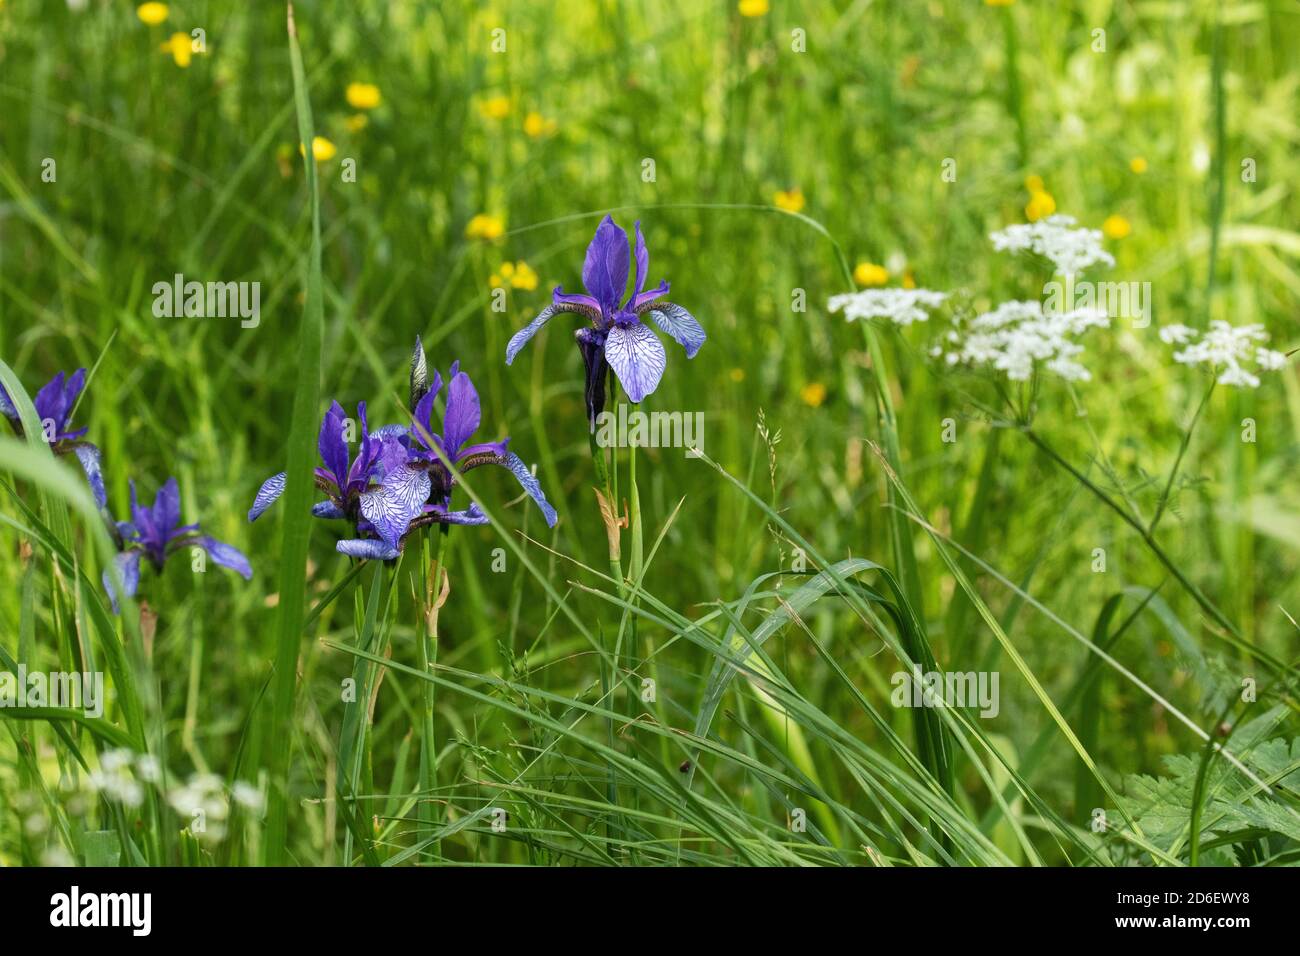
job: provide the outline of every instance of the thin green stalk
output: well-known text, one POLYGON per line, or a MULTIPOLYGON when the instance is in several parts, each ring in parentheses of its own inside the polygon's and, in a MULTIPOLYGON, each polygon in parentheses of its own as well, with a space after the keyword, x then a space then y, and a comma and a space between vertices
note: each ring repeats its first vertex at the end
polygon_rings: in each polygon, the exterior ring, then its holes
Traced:
MULTIPOLYGON (((438 651, 438 625, 439 613, 449 584, 445 565, 449 539, 449 526, 438 524, 436 555, 430 565, 430 544, 426 535, 422 539, 423 560, 421 567, 424 604, 421 627, 417 636, 419 665, 423 673, 430 673, 436 667, 438 651)), ((434 723, 436 684, 426 681, 421 691, 419 736, 420 740, 418 819, 421 837, 437 828, 440 816, 434 797, 437 791, 437 753, 434 723)), ((434 859, 440 859, 440 841, 435 840, 430 846, 434 859)))
POLYGON ((1182 571, 1163 550, 1146 527, 1130 513, 1091 480, 1060 455, 1028 426, 1022 426, 1020 430, 1030 441, 1050 458, 1067 471, 1096 497, 1136 531, 1151 552, 1214 621, 1233 637, 1240 641, 1241 635, 1236 627, 1182 571))
POLYGON ((1217 379, 1213 379, 1209 387, 1203 395, 1187 428, 1182 438, 1178 452, 1165 484, 1154 515, 1148 527, 1148 531, 1153 534, 1168 503, 1174 483, 1182 461, 1189 446, 1193 432, 1217 384, 1217 379))
POLYGON ((298 375, 287 444, 287 476, 282 511, 284 518, 279 587, 279 603, 272 698, 272 715, 267 734, 276 744, 267 748, 269 781, 268 810, 263 858, 266 865, 285 865, 288 859, 288 783, 294 736, 293 715, 297 684, 297 669, 305 608, 306 569, 311 517, 309 512, 323 335, 322 255, 319 189, 312 147, 314 127, 291 2, 286 17, 300 143, 304 145, 304 166, 312 219, 305 303, 296 356, 298 375))

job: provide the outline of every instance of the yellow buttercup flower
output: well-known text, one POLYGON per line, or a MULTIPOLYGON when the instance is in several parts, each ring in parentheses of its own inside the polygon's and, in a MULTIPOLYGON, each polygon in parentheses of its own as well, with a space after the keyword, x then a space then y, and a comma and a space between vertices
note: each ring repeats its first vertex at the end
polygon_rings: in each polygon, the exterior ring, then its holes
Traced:
POLYGON ((523 260, 516 263, 512 273, 509 277, 512 287, 518 289, 526 291, 534 291, 538 286, 539 280, 535 271, 523 260))
POLYGON ((490 278, 491 287, 498 288, 508 285, 512 288, 528 291, 535 290, 539 283, 537 273, 525 262, 521 260, 517 262, 504 262, 490 278))
POLYGON ((744 381, 745 377, 745 372, 743 368, 735 367, 730 370, 729 375, 730 380, 735 383, 740 383, 744 381))
POLYGON ((1031 193, 1045 191, 1045 186, 1044 181, 1041 176, 1031 174, 1024 179, 1025 189, 1031 193))
POLYGON ((738 5, 738 11, 742 16, 753 18, 764 16, 769 12, 769 4, 768 0, 739 0, 738 5))
POLYGON ((502 119, 509 115, 511 107, 510 99, 505 96, 493 96, 481 102, 479 108, 482 115, 490 119, 502 119))
POLYGON ((911 269, 905 271, 902 280, 902 287, 906 289, 914 289, 918 287, 913 273, 911 269))
POLYGON ((345 92, 345 96, 348 103, 353 109, 362 110, 375 109, 381 103, 381 94, 378 86, 368 83, 354 82, 347 85, 345 92))
POLYGON ((146 2, 137 7, 137 16, 145 25, 154 26, 159 25, 167 19, 169 10, 166 4, 159 2, 146 2))
MULTIPOLYGON (((314 136, 312 143, 312 149, 313 157, 316 162, 323 162, 327 161, 335 156, 337 152, 337 148, 331 141, 324 137, 320 136, 314 136)), ((299 151, 300 155, 305 155, 305 151, 301 143, 299 145, 299 151)))
POLYGON ((1143 156, 1134 156, 1129 163, 1129 167, 1132 172, 1140 175, 1145 173, 1148 169, 1148 162, 1143 156))
POLYGON ((774 195, 774 204, 779 208, 788 212, 797 213, 803 209, 806 201, 801 189, 797 187, 790 190, 778 190, 774 195))
POLYGON ((345 119, 345 125, 349 132, 356 133, 364 129, 368 126, 369 118, 365 113, 357 113, 350 116, 345 119))
POLYGON ((1117 214, 1113 214, 1105 219, 1102 225, 1103 234, 1108 238, 1117 240, 1125 238, 1131 234, 1132 230, 1130 222, 1124 217, 1117 214))
POLYGON ((800 390, 800 397, 805 404, 815 408, 823 404, 827 395, 827 389, 822 383, 809 383, 800 390))
POLYGON ((504 223, 501 218, 486 214, 475 214, 468 223, 465 232, 466 238, 478 238, 490 241, 499 238, 504 232, 504 223))
POLYGON ((1014 4, 1014 0, 985 0, 985 5, 993 7, 1006 7, 1014 4))
POLYGON ((1056 209, 1056 204, 1052 195, 1044 190, 1031 191, 1031 197, 1025 208, 1025 216, 1031 223, 1052 215, 1056 209))
POLYGON ((176 32, 171 35, 169 39, 160 46, 160 50, 171 54, 176 65, 181 68, 188 68, 192 60, 193 50, 191 37, 187 34, 180 32, 176 32))
POLYGON ((523 130, 530 138, 538 138, 553 133, 557 127, 557 123, 553 120, 545 118, 542 114, 536 111, 530 111, 526 116, 523 123, 523 130))
POLYGON ((889 278, 888 270, 877 264, 866 262, 859 262, 855 268, 853 274, 853 280, 862 286, 883 286, 888 282, 889 278))

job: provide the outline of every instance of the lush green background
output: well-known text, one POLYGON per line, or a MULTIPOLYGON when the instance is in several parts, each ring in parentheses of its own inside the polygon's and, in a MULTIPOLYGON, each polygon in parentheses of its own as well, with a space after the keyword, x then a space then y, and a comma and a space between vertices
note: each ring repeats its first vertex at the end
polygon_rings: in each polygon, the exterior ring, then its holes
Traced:
MULTIPOLYGON (((1235 648, 1129 526, 1015 431, 987 424, 968 401, 980 383, 947 377, 925 359, 933 327, 877 330, 901 448, 901 481, 921 514, 1057 615, 1049 618, 971 559, 969 594, 926 532, 914 530, 924 642, 943 669, 1000 672, 1001 715, 960 721, 951 787, 914 737, 915 712, 889 706, 899 627, 871 616, 889 587, 877 571, 806 607, 767 644, 766 676, 732 683, 713 722, 714 746, 686 790, 693 731, 719 642, 753 632, 809 581, 800 566, 867 557, 908 580, 892 546, 887 476, 865 441, 882 437, 864 330, 826 312, 826 299, 851 287, 843 265, 879 262, 929 288, 961 290, 970 308, 1035 294, 1042 271, 991 252, 987 232, 1024 218, 1026 176, 1040 175, 1060 210, 1095 228, 1116 213, 1133 225, 1102 278, 1152 283, 1153 326, 1121 322, 1087 340, 1094 380, 1071 391, 1045 378, 1033 425, 1068 461, 1150 518, 1208 378, 1170 361, 1158 324, 1265 323, 1281 350, 1296 343, 1297 13, 1286 0, 1146 3, 776 2, 764 16, 743 17, 733 3, 302 2, 295 8, 316 128, 338 151, 319 165, 324 331, 320 403, 369 401, 371 422, 399 420, 415 335, 441 370, 458 358, 483 396, 485 439, 510 434, 562 517, 550 534, 504 472, 471 480, 502 528, 458 529, 450 537, 451 596, 440 617, 437 790, 418 790, 420 676, 388 672, 362 750, 357 803, 335 800, 349 709, 338 690, 370 636, 401 666, 416 667, 416 562, 348 579, 334 524, 312 527, 307 606, 332 598, 307 629, 290 735, 274 720, 267 684, 275 654, 284 505, 251 527, 243 517, 261 480, 284 467, 301 342, 312 211, 298 141, 284 9, 276 4, 174 2, 165 25, 145 26, 127 2, 5 2, 0 9, 0 356, 31 394, 58 370, 98 364, 76 416, 103 449, 111 510, 125 517, 129 477, 149 496, 171 474, 181 481, 184 516, 251 555, 253 582, 173 561, 162 576, 145 569, 140 595, 158 619, 147 654, 132 618, 122 632, 150 749, 179 778, 198 769, 272 789, 273 753, 290 751, 287 859, 302 863, 410 862, 1175 862, 1223 830, 1188 825, 1190 807, 1215 822, 1251 800, 1222 759, 1205 763, 1209 788, 1167 786, 1159 826, 1131 826, 1077 756, 1082 748, 1113 792, 1134 796, 1169 754, 1190 753, 1194 778, 1202 743, 1153 693, 1204 729, 1270 715, 1258 736, 1288 737, 1285 671, 1253 665, 1250 646, 1285 662, 1295 656, 1300 384, 1290 369, 1251 392, 1217 389, 1197 426, 1156 539, 1241 633, 1235 648), (577 288, 585 245, 603 212, 644 226, 652 267, 710 334, 693 362, 670 342, 668 375, 644 408, 704 412, 706 463, 670 450, 642 452, 637 468, 647 550, 668 527, 644 575, 637 629, 608 572, 570 328, 558 319, 507 369, 503 346, 560 284, 577 288), (190 279, 261 282, 261 324, 153 317, 151 286, 180 272, 190 279), (1090 660, 1067 626, 1091 639, 1110 597, 1132 589, 1097 634, 1113 633, 1152 587, 1160 589, 1112 645, 1115 658, 1147 687, 1090 660), (522 259, 541 279, 492 311, 490 276, 522 259), (344 89, 357 80, 379 85, 383 101, 356 130, 344 89), (183 70, 159 44, 197 27, 208 49, 183 70), (603 694, 602 645, 619 644, 626 690, 603 694), (465 237, 475 214, 500 217, 506 233, 492 242, 465 237), (1010 660, 970 594, 1001 621, 1025 668, 1010 660), (1259 703, 1227 712, 1244 675, 1260 680, 1259 703), (806 199, 801 218, 774 208, 775 192, 798 188, 806 199), (1104 807, 1121 835, 1090 832, 1092 808, 1104 807), (1012 768, 1024 769, 1023 788, 998 805, 1012 768), (654 705, 635 696, 643 676, 659 681, 654 705), (524 131, 529 112, 555 124, 538 137, 524 131), (492 832, 490 807, 510 808, 505 833, 492 832), (808 832, 789 829, 792 808, 808 810, 808 832), (1072 746, 1044 701, 1082 738, 1072 746)), ((72 801, 103 732, 8 718, 0 742, 0 862, 40 862, 58 844, 74 859, 140 859, 253 862, 266 854, 256 819, 196 848, 171 810, 146 805, 139 828, 107 800, 72 801)), ((41 546, 19 558, 38 523, 97 581, 91 522, 75 514, 65 528, 39 468, 8 481, 0 513, 0 646, 45 667, 116 638, 86 607, 99 598, 41 546)), ((1297 818, 1285 795, 1267 800, 1277 819, 1214 851, 1225 861, 1289 859, 1297 818)), ((125 728, 123 688, 105 719, 125 728)))

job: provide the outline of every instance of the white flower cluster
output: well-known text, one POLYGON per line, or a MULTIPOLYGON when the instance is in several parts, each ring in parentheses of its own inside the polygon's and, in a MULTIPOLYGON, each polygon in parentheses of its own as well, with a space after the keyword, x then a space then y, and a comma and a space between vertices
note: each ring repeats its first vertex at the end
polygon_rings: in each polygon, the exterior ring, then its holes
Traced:
POLYGON ((1162 327, 1159 333, 1160 339, 1168 344, 1187 346, 1173 355, 1175 361, 1185 365, 1205 364, 1222 369, 1217 379, 1219 384, 1256 389, 1260 384, 1260 378, 1245 366, 1253 365, 1256 370, 1277 370, 1285 365, 1286 358, 1283 353, 1264 347, 1270 336, 1262 325, 1233 326, 1222 320, 1213 320, 1208 330, 1203 333, 1184 325, 1174 324, 1162 327))
POLYGON ((891 288, 887 289, 868 289, 853 293, 837 295, 830 298, 828 305, 831 312, 843 311, 847 321, 881 318, 887 319, 902 327, 929 319, 928 311, 939 307, 947 299, 947 293, 918 289, 891 288))
MULTIPOLYGON (((86 787, 90 792, 132 808, 140 807, 146 797, 146 785, 158 787, 162 782, 162 766, 156 757, 124 748, 105 751, 99 755, 99 766, 86 777, 86 787)), ((195 835, 217 841, 224 835, 224 823, 230 814, 224 781, 216 775, 196 772, 185 782, 166 793, 166 799, 176 811, 193 826, 196 820, 202 819, 204 828, 195 835)), ((230 789, 230 799, 259 817, 265 803, 261 792, 250 784, 238 780, 230 789)))
POLYGON ((1114 258, 1102 248, 1103 235, 1100 231, 1079 227, 1073 217, 1066 215, 1054 215, 1033 223, 1011 225, 989 234, 995 250, 1017 253, 1028 251, 1051 260, 1059 274, 1074 275, 1099 262, 1113 267, 1115 263, 1114 258))
POLYGON ((1024 381, 1030 378, 1036 363, 1069 381, 1087 381, 1092 377, 1087 369, 1075 359, 1084 349, 1074 340, 1092 327, 1109 327, 1109 320, 1104 311, 1095 309, 1077 309, 1066 312, 1045 312, 1039 301, 1009 301, 948 332, 945 338, 947 345, 934 346, 931 356, 940 357, 949 365, 989 366, 1004 373, 1011 381, 1024 381))
POLYGON ((140 806, 143 802, 146 793, 140 780, 150 780, 149 774, 153 773, 156 781, 157 761, 149 755, 139 754, 126 748, 105 751, 99 755, 99 767, 88 774, 86 785, 89 790, 106 798, 132 808, 140 806))

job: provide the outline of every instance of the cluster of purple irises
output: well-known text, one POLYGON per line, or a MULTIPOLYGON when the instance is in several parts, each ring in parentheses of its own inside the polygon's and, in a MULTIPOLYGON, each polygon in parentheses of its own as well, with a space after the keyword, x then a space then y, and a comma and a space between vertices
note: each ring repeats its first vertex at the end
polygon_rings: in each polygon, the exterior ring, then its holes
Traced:
MULTIPOLYGON (((202 533, 198 523, 181 525, 179 489, 175 478, 169 478, 159 490, 151 507, 140 506, 134 481, 130 482, 130 521, 115 521, 108 510, 99 448, 84 439, 88 428, 72 428, 72 417, 86 382, 86 369, 78 369, 69 376, 61 372, 38 391, 32 402, 42 429, 42 436, 56 455, 74 454, 84 470, 92 493, 118 550, 115 560, 125 594, 133 598, 138 588, 141 558, 145 558, 160 572, 168 556, 188 548, 202 548, 216 564, 234 570, 246 579, 251 579, 252 569, 247 557, 232 546, 202 533)), ((21 418, 9 394, 0 385, 0 411, 21 435, 23 430, 21 418)), ((102 580, 115 610, 119 608, 112 576, 105 570, 102 580)))
MULTIPOLYGON (((426 525, 485 524, 488 516, 475 504, 454 511, 451 499, 458 475, 486 464, 509 469, 552 527, 558 518, 529 467, 507 447, 509 441, 472 442, 481 421, 480 401, 470 377, 453 362, 445 384, 436 369, 430 381, 425 353, 417 337, 410 373, 410 422, 370 430, 364 401, 356 408, 361 433, 355 456, 349 450, 350 423, 340 405, 334 401, 322 420, 317 444, 323 466, 314 469, 315 484, 327 498, 311 508, 315 517, 346 520, 357 535, 338 542, 337 551, 359 559, 393 560, 400 554, 408 535, 426 525), (446 384, 446 394, 440 430, 435 431, 434 402, 446 384)), ((567 294, 557 286, 550 305, 511 338, 505 354, 508 366, 527 342, 557 313, 574 313, 591 322, 574 334, 585 365, 587 413, 592 425, 605 404, 605 378, 611 370, 632 402, 639 402, 657 388, 666 366, 665 347, 641 319, 647 316, 694 357, 707 337, 698 322, 683 307, 664 301, 669 283, 645 290, 650 256, 637 222, 633 248, 625 232, 606 215, 588 247, 582 273, 586 294, 567 294), (624 301, 632 260, 635 264, 635 287, 624 301)), ((250 579, 253 570, 245 554, 202 533, 197 523, 181 525, 179 488, 172 477, 161 487, 151 507, 140 507, 131 481, 131 521, 114 521, 108 511, 98 448, 84 439, 87 429, 72 429, 70 422, 86 379, 84 368, 67 377, 62 372, 38 392, 33 403, 52 452, 77 456, 118 548, 116 563, 126 595, 136 595, 142 557, 160 572, 167 557, 184 548, 202 547, 217 564, 250 579)), ((284 492, 286 476, 282 471, 262 483, 247 517, 256 521, 284 492)), ((0 411, 21 432, 21 420, 8 394, 0 386, 0 411)), ((105 571, 104 584, 116 611, 118 605, 113 581, 105 571)))
MULTIPOLYGON (((498 465, 510 471, 541 511, 549 527, 558 519, 532 472, 518 456, 508 450, 508 438, 495 442, 471 442, 482 420, 479 397, 470 378, 455 361, 450 368, 441 428, 434 423, 434 402, 445 384, 436 369, 430 382, 425 351, 417 337, 411 365, 410 384, 410 424, 389 425, 370 431, 365 402, 356 408, 361 435, 355 456, 350 454, 347 438, 350 423, 339 403, 333 401, 320 426, 317 446, 323 466, 315 468, 315 485, 327 498, 312 507, 315 517, 347 520, 359 536, 337 542, 337 551, 356 558, 390 560, 400 555, 407 534, 429 525, 474 525, 487 523, 487 515, 475 504, 464 510, 452 510, 451 497, 457 475, 484 465, 498 465)), ((283 494, 287 475, 283 471, 264 481, 247 516, 254 521, 283 494)))

